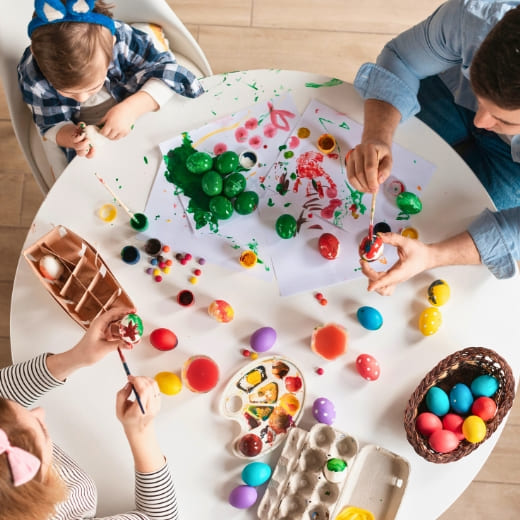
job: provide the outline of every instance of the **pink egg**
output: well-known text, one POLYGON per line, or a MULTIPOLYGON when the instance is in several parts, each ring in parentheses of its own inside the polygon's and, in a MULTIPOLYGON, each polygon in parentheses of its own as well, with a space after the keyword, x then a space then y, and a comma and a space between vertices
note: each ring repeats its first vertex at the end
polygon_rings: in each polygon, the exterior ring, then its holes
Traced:
POLYGON ((417 416, 416 421, 416 427, 417 431, 426 437, 430 437, 431 434, 436 431, 442 429, 442 423, 439 417, 434 414, 430 412, 423 412, 417 416))
POLYGON ((465 418, 453 413, 449 413, 444 416, 442 420, 443 428, 446 430, 452 431, 456 436, 458 440, 465 439, 462 430, 462 425, 465 418))
POLYGON ((442 429, 434 432, 429 438, 429 443, 431 448, 435 451, 439 453, 448 453, 456 449, 459 445, 459 441, 455 433, 451 431, 442 429))
POLYGON ((374 381, 378 379, 380 375, 380 367, 378 362, 375 358, 368 354, 362 354, 357 357, 356 362, 356 368, 359 374, 365 379, 370 381, 374 381))
POLYGON ((492 419, 496 415, 497 408, 496 402, 492 398, 484 396, 480 396, 473 403, 471 410, 472 414, 477 415, 485 421, 492 419))

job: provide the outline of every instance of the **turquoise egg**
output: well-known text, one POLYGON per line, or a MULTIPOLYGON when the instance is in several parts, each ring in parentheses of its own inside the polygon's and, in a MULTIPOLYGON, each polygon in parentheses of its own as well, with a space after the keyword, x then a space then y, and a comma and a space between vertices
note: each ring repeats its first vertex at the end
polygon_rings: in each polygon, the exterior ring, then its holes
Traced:
POLYGON ((383 322, 383 318, 380 312, 376 309, 372 307, 368 306, 363 306, 358 309, 357 313, 357 317, 361 325, 365 328, 369 330, 377 330, 382 326, 383 322))
POLYGON ((454 385, 449 394, 450 404, 453 411, 459 414, 466 414, 470 409, 473 403, 474 398, 469 387, 463 383, 459 383, 454 385))
POLYGON ((499 384, 495 377, 486 374, 479 376, 472 381, 471 386, 471 391, 476 398, 482 396, 491 397, 495 394, 498 389, 499 384))
POLYGON ((438 387, 434 386, 429 389, 426 395, 426 405, 429 411, 433 413, 438 416, 443 416, 449 411, 450 407, 450 401, 448 396, 445 391, 438 387))
POLYGON ((255 487, 259 486, 263 484, 270 478, 271 474, 271 469, 269 465, 265 463, 261 462, 251 462, 245 466, 242 472, 242 479, 246 484, 250 486, 255 487))

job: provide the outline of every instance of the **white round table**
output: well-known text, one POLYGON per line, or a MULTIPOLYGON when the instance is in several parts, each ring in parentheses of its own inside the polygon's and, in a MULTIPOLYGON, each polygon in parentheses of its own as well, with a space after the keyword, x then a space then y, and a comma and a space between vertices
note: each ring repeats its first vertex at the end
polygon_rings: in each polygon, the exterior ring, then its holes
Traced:
MULTIPOLYGON (((206 394, 193 394, 185 388, 176 396, 164 396, 161 414, 157 420, 159 438, 174 473, 182 518, 256 518, 256 506, 248 510, 233 509, 226 501, 231 490, 241 483, 240 474, 246 462, 233 456, 229 447, 239 431, 236 424, 219 414, 219 397, 230 376, 248 361, 240 355, 252 332, 263 325, 277 329, 278 338, 272 353, 286 356, 297 364, 306 376, 307 398, 300 426, 308 430, 315 422, 309 408, 316 397, 326 396, 336 404, 337 418, 333 426, 354 436, 360 444, 377 444, 409 460, 411 475, 397 518, 435 519, 457 499, 481 468, 496 443, 504 423, 492 437, 469 456, 447 465, 429 463, 417 455, 407 441, 403 426, 403 412, 411 394, 426 373, 448 354, 469 346, 484 346, 494 349, 510 363, 517 379, 520 367, 520 350, 517 345, 517 298, 520 280, 496 281, 484 267, 448 267, 425 273, 400 286, 392 298, 366 292, 366 280, 362 278, 323 289, 329 303, 321 307, 311 292, 280 298, 275 282, 266 282, 242 272, 229 270, 207 262, 198 285, 188 284, 189 269, 176 265, 160 285, 143 272, 145 265, 131 266, 120 261, 121 246, 138 242, 121 208, 115 223, 108 225, 97 216, 97 209, 112 199, 92 174, 99 171, 111 183, 118 182, 118 195, 133 211, 142 211, 162 157, 157 144, 176 135, 289 90, 301 113, 313 97, 362 123, 362 102, 350 84, 312 88, 305 83, 323 84, 331 79, 302 72, 261 70, 218 75, 202 80, 208 92, 196 100, 178 98, 157 113, 143 116, 129 137, 100 149, 93 160, 75 159, 55 184, 37 214, 24 245, 31 245, 55 225, 64 224, 95 246, 136 305, 148 333, 159 326, 172 329, 180 339, 177 349, 162 353, 151 347, 147 337, 126 357, 132 373, 153 376, 164 369, 179 373, 184 361, 193 354, 208 354, 219 363, 221 378, 217 388, 206 394), (417 330, 417 316, 427 304, 425 290, 436 277, 449 281, 452 297, 443 310, 444 322, 438 334, 426 338, 417 330), (342 323, 349 331, 349 353, 333 362, 324 361, 310 350, 310 337, 315 326, 330 322, 342 323), (353 361, 362 352, 369 352, 379 360, 383 374, 376 382, 366 382, 353 370, 353 361), (364 330, 356 320, 356 310, 363 305, 377 307, 384 317, 384 326, 376 332, 364 330), (228 324, 217 323, 206 314, 209 303, 218 298, 231 302, 237 316, 228 324), (186 308, 179 306, 175 297, 181 289, 192 289, 196 304, 186 308), (323 367, 324 375, 316 375, 315 368, 323 367)), ((133 472, 131 455, 114 412, 115 393, 126 381, 116 353, 94 367, 72 375, 66 385, 42 398, 51 435, 97 482, 99 494, 98 517, 130 510, 133 504, 133 472)), ((438 166, 424 195, 424 211, 412 219, 424 242, 433 241, 461 231, 485 207, 493 206, 479 182, 450 147, 418 120, 413 119, 398 128, 396 142, 438 166)), ((21 257, 14 282, 11 313, 11 340, 13 361, 18 362, 45 351, 60 351, 80 339, 83 330, 58 307, 21 257)), ((276 450, 262 459, 274 466, 281 450, 276 450)), ((172 236, 172 250, 183 251, 172 236)))

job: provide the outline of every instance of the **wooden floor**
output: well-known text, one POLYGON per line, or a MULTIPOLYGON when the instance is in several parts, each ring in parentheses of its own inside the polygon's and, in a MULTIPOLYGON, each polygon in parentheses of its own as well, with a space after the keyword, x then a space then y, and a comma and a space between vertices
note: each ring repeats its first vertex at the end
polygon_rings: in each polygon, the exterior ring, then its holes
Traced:
MULTIPOLYGON (((325 0, 170 0, 170 3, 204 50, 215 73, 244 69, 275 68, 311 71, 352 81, 359 66, 366 61, 373 61, 382 45, 391 37, 422 19, 442 2, 435 0, 325 0)), ((3 91, 0 91, 0 249, 0 366, 9 362, 9 309, 13 278, 24 237, 43 198, 19 149, 12 130, 3 91)), ((441 520, 458 520, 463 517, 474 520, 486 519, 517 520, 520 516, 520 405, 517 400, 504 431, 493 453, 475 480, 455 504, 442 516, 441 520)), ((427 512, 417 512, 416 520, 428 517, 427 512)))

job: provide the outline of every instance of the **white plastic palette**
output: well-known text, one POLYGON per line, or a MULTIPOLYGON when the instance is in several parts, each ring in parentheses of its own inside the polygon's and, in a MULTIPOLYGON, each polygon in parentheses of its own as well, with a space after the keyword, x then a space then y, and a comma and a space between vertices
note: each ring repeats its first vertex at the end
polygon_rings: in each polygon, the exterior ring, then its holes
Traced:
POLYGON ((262 456, 276 448, 286 437, 288 432, 297 424, 303 410, 305 395, 305 384, 303 375, 293 362, 282 356, 274 356, 256 360, 250 363, 236 373, 230 380, 223 393, 220 404, 221 413, 225 416, 238 422, 241 427, 241 432, 232 444, 233 453, 238 457, 252 459, 262 456), (245 436, 257 436, 260 440, 261 449, 258 453, 247 456, 241 448, 245 436))
POLYGON ((281 454, 257 511, 258 517, 262 520, 300 520, 371 519, 370 515, 345 515, 347 508, 351 507, 370 512, 376 520, 391 520, 395 518, 407 485, 409 473, 409 464, 405 459, 379 446, 367 445, 359 451, 356 439, 325 424, 317 424, 308 432, 300 428, 293 428, 289 434, 281 454), (335 474, 334 480, 324 473, 327 462, 332 458, 338 458, 347 462, 347 469, 339 476, 335 474))

